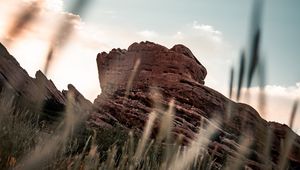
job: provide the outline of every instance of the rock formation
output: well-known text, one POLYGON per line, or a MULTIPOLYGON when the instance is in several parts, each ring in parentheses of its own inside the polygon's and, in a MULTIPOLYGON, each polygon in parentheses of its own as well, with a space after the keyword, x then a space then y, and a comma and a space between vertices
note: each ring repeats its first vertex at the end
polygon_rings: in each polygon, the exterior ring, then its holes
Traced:
MULTIPOLYGON (((222 121, 220 123, 221 128, 210 144, 211 151, 216 151, 215 155, 219 155, 218 159, 225 159, 227 154, 233 156, 237 154, 237 150, 240 137, 249 134, 255 138, 251 147, 252 150, 247 161, 248 166, 255 169, 264 169, 264 153, 267 146, 268 136, 270 136, 272 142, 271 153, 272 163, 268 165, 275 167, 278 163, 278 156, 280 152, 280 141, 284 141, 287 134, 295 136, 296 141, 293 147, 293 152, 289 155, 290 161, 300 164, 300 138, 287 127, 278 127, 280 124, 273 123, 269 123, 261 118, 257 112, 251 107, 245 104, 240 103, 236 103, 214 90, 204 85, 204 81, 206 74, 206 68, 199 62, 188 48, 182 45, 176 45, 171 49, 149 42, 133 43, 127 50, 114 49, 107 54, 104 52, 97 55, 97 63, 99 71, 99 78, 102 92, 94 102, 94 108, 90 116, 89 124, 94 127, 100 127, 121 126, 125 128, 134 129, 142 131, 147 120, 148 114, 154 110, 157 104, 163 108, 167 108, 169 103, 173 98, 175 101, 175 117, 173 131, 175 136, 184 135, 184 142, 187 143, 194 138, 197 131, 201 124, 202 119, 210 119, 216 117, 220 117, 222 121), (155 90, 161 94, 161 98, 154 98, 155 90)), ((158 130, 158 123, 155 124, 154 131, 158 130)))
MULTIPOLYGON (((99 71, 99 78, 102 92, 95 100, 93 104, 89 101, 72 85, 68 85, 68 90, 60 92, 55 86, 42 72, 38 71, 32 79, 13 57, 7 51, 4 46, 0 43, 0 90, 7 89, 14 91, 18 100, 27 105, 31 109, 43 108, 48 120, 54 120, 62 114, 67 103, 68 96, 72 95, 79 106, 90 113, 87 123, 88 128, 112 128, 117 126, 126 129, 133 129, 138 132, 142 132, 150 112, 155 111, 161 114, 168 108, 170 101, 175 100, 173 133, 175 137, 182 135, 184 144, 188 144, 194 138, 200 126, 204 126, 203 120, 209 121, 214 118, 219 117, 219 128, 214 136, 210 139, 209 150, 217 159, 216 161, 222 163, 229 158, 239 157, 240 139, 248 135, 253 137, 251 149, 244 162, 253 169, 267 169, 266 165, 271 166, 274 170, 281 164, 280 159, 283 153, 281 149, 291 148, 291 152, 287 153, 289 163, 292 168, 300 168, 300 138, 285 125, 264 121, 253 108, 245 104, 233 102, 221 94, 205 85, 206 69, 196 58, 188 48, 182 45, 176 45, 170 49, 151 42, 133 43, 127 50, 114 49, 108 53, 100 53, 97 57, 97 64, 99 71), (288 139, 295 139, 291 146, 288 139), (265 163, 266 156, 272 161, 265 163)), ((156 121, 152 138, 159 129, 159 121, 156 121)))
POLYGON ((12 91, 16 98, 18 103, 22 103, 18 106, 24 106, 34 112, 42 112, 46 113, 45 119, 50 120, 56 119, 61 116, 64 111, 66 105, 67 97, 67 93, 70 92, 75 96, 77 102, 84 108, 91 107, 92 103, 85 99, 76 89, 72 84, 68 86, 69 91, 63 91, 63 93, 58 90, 52 81, 47 79, 47 77, 40 71, 36 71, 35 78, 31 78, 28 74, 20 65, 15 59, 14 57, 10 55, 4 46, 0 42, 0 87, 1 91, 4 89, 12 91))

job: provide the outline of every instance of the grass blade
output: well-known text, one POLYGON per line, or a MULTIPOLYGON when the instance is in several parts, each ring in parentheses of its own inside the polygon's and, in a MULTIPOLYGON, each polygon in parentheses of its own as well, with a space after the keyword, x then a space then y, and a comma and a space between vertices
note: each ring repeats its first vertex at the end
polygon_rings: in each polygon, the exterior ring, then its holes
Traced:
POLYGON ((245 52, 243 51, 241 55, 240 62, 239 74, 238 81, 237 97, 237 101, 239 101, 241 93, 241 90, 244 78, 245 61, 245 52))
POLYGON ((232 66, 230 70, 230 74, 229 89, 229 98, 232 98, 233 89, 234 75, 234 69, 232 66))
POLYGON ((289 122, 289 126, 292 130, 294 122, 296 113, 297 111, 299 101, 297 100, 296 100, 293 105, 293 106, 290 119, 289 122))

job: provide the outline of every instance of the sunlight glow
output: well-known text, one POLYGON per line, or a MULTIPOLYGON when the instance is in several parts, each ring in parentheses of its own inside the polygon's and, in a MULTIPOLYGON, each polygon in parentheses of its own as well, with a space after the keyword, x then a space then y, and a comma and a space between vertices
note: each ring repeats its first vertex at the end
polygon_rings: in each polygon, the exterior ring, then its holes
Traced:
POLYGON ((45 5, 46 9, 58 12, 59 11, 63 11, 63 1, 61 0, 45 0, 45 5))

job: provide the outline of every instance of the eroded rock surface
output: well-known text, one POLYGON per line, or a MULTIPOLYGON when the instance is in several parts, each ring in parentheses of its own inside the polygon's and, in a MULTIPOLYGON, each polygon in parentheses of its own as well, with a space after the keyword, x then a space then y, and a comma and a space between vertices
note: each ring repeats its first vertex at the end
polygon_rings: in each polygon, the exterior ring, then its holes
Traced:
MULTIPOLYGON (((99 77, 102 93, 91 103, 72 85, 68 85, 68 90, 61 92, 57 89, 52 81, 47 79, 41 71, 36 72, 35 78, 31 78, 15 59, 7 51, 0 43, 0 88, 3 92, 3 88, 12 90, 20 100, 25 102, 33 109, 42 107, 50 119, 56 119, 65 108, 70 95, 75 99, 76 105, 84 111, 90 113, 87 125, 92 128, 113 128, 117 126, 126 129, 133 129, 142 132, 150 112, 155 111, 161 114, 168 109, 170 101, 175 100, 173 131, 174 137, 183 135, 183 141, 186 145, 194 138, 200 126, 203 126, 203 120, 209 121, 214 118, 219 117, 219 128, 209 143, 209 152, 216 156, 218 162, 223 163, 229 158, 240 157, 245 157, 245 163, 253 169, 277 169, 283 154, 282 149, 290 148, 291 152, 285 153, 292 168, 297 169, 300 165, 300 138, 285 125, 263 120, 253 108, 245 104, 234 102, 212 89, 204 85, 207 72, 205 68, 196 58, 188 48, 182 45, 176 45, 170 49, 151 42, 133 43, 127 50, 114 49, 108 53, 100 53, 97 57, 97 63, 99 71, 99 77), (250 150, 246 157, 240 154, 241 142, 247 136, 252 136, 253 140, 250 150), (289 139, 293 138, 294 142, 289 145, 289 139), (266 163, 265 158, 269 157, 271 161, 266 163)), ((158 132, 160 121, 155 121, 153 137, 158 132)))
MULTIPOLYGON (((265 169, 264 154, 267 147, 268 136, 271 136, 272 147, 270 157, 272 157, 272 162, 267 164, 275 167, 279 164, 277 156, 280 151, 280 146, 279 142, 285 139, 284 135, 280 136, 277 128, 260 117, 256 110, 248 105, 240 103, 236 103, 214 90, 204 85, 204 80, 207 73, 205 68, 196 58, 188 48, 182 45, 176 45, 170 49, 151 42, 133 43, 127 50, 123 49, 114 49, 107 53, 100 53, 97 57, 97 63, 99 71, 99 78, 102 92, 94 102, 94 108, 90 117, 89 124, 94 127, 106 127, 121 126, 125 128, 142 131, 148 118, 148 114, 156 109, 157 105, 166 110, 171 100, 175 100, 175 117, 173 131, 175 136, 183 135, 185 144, 194 138, 201 124, 202 119, 208 120, 212 118, 219 117, 221 121, 219 122, 220 128, 213 139, 209 147, 215 155, 219 155, 218 159, 223 160, 227 157, 233 156, 237 157, 240 139, 248 135, 253 137, 253 142, 251 146, 251 152, 246 162, 248 166, 254 169, 265 169), (156 92, 161 93, 161 98, 155 98, 156 92)), ((292 133, 297 140, 293 147, 293 151, 289 156, 290 161, 300 164, 299 145, 299 138, 296 134, 292 133)), ((160 123, 156 122, 153 132, 157 132, 160 123)), ((287 128, 279 128, 279 131, 292 132, 287 128)))
POLYGON ((4 88, 9 90, 16 96, 17 100, 16 100, 20 105, 24 106, 32 111, 37 113, 42 112, 46 113, 45 118, 49 120, 54 120, 60 117, 64 113, 67 102, 67 93, 70 92, 74 95, 76 102, 83 108, 89 108, 90 110, 92 104, 81 95, 72 84, 68 86, 68 90, 63 93, 57 89, 53 82, 46 77, 41 71, 37 71, 34 78, 30 77, 26 71, 22 68, 15 58, 11 55, 9 53, 4 46, 0 42, 0 86, 1 92, 4 88))
POLYGON ((206 70, 195 58, 189 49, 181 45, 175 46, 170 50, 165 47, 153 43, 148 42, 144 43, 134 43, 127 49, 129 50, 113 49, 109 54, 105 53, 100 53, 97 57, 97 62, 99 73, 100 84, 103 91, 105 94, 111 90, 126 88, 132 74, 134 74, 134 66, 137 65, 137 73, 132 83, 132 89, 136 89, 140 88, 153 86, 168 87, 172 86, 177 83, 178 79, 182 81, 187 80, 200 84, 204 84, 204 79, 206 75, 206 70))

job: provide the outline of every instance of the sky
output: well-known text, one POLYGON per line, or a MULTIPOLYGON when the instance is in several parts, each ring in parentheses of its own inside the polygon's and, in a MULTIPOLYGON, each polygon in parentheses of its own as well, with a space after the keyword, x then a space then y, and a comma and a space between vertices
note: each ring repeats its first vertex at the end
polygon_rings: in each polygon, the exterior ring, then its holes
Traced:
MULTIPOLYGON (((68 42, 55 58, 47 76, 52 79, 60 90, 65 89, 69 83, 73 84, 84 96, 93 101, 101 91, 98 79, 96 60, 97 53, 104 51, 109 51, 113 48, 126 48, 134 42, 149 40, 163 45, 169 48, 176 44, 183 44, 190 48, 199 61, 209 70, 206 79, 206 85, 228 96, 229 67, 235 66, 242 50, 247 48, 251 23, 251 15, 253 0, 231 0, 227 1, 217 0, 184 0, 90 0, 85 9, 80 13, 71 13, 74 0, 45 0, 35 23, 25 28, 20 36, 8 48, 11 54, 16 57, 22 67, 26 69, 30 75, 34 77, 35 72, 43 67, 51 38, 59 27, 61 17, 68 16, 71 20, 63 21, 72 23, 74 30, 72 35, 68 42)), ((262 19, 262 44, 261 53, 266 59, 266 91, 268 102, 266 114, 262 116, 268 120, 287 124, 293 102, 296 98, 300 97, 300 69, 298 65, 300 61, 299 51, 300 37, 299 29, 300 23, 299 0, 266 0, 264 5, 262 19)), ((7 29, 13 17, 17 16, 19 9, 34 0, 0 0, 0 40, 4 38, 7 29)), ((254 86, 250 89, 252 96, 252 100, 244 101, 257 108, 258 89, 254 86)), ((296 117, 294 130, 300 133, 300 112, 298 111, 296 117)))

